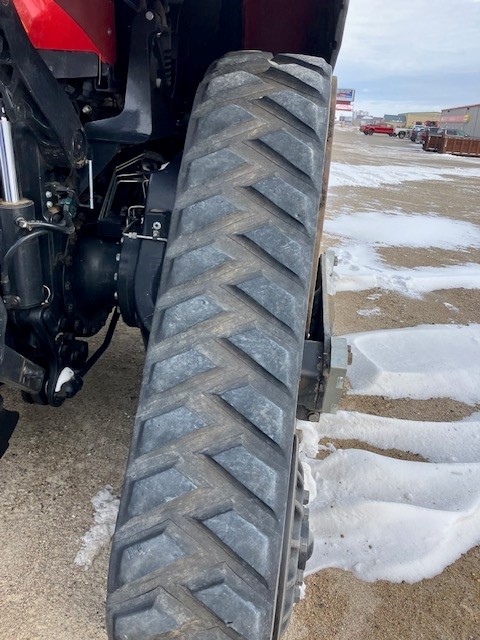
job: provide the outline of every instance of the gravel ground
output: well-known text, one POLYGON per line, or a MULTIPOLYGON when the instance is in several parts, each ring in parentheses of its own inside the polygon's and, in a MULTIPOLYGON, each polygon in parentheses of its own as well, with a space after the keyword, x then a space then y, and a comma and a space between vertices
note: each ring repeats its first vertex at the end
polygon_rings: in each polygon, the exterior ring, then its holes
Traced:
MULTIPOLYGON (((0 516, 0 640, 106 640, 103 611, 109 551, 105 548, 88 571, 73 565, 83 535, 93 523, 92 497, 108 484, 119 494, 143 362, 143 348, 137 332, 121 326, 110 349, 87 379, 82 394, 58 410, 24 405, 11 392, 3 392, 6 408, 17 408, 22 416, 9 450, 0 463, 0 516)), ((436 578, 413 585, 361 582, 346 571, 327 570, 307 580, 307 598, 297 606, 286 640, 417 640, 480 640, 480 553, 476 547, 436 578)), ((420 299, 406 298, 398 294, 379 290, 337 294, 336 334, 430 323, 465 323, 478 321, 479 292, 461 289, 431 292, 420 299), (380 308, 380 316, 358 316, 358 309, 380 308), (366 297, 373 293, 382 294, 373 302, 366 297), (445 301, 459 311, 445 307, 445 301)), ((454 182, 416 182, 377 188, 337 187, 328 207, 330 217, 344 205, 377 211, 397 208, 410 213, 435 213, 457 219, 478 222, 478 181, 460 179, 454 182)), ((480 160, 448 159, 425 153, 409 142, 378 136, 366 137, 354 132, 337 132, 333 160, 355 164, 404 164, 451 167, 480 167, 480 160)), ((380 415, 421 420, 456 420, 472 413, 472 408, 451 400, 417 401, 347 396, 342 408, 380 415)), ((405 267, 479 261, 479 252, 385 248, 381 254, 389 264, 405 267)), ((389 452, 398 457, 406 454, 389 452)))

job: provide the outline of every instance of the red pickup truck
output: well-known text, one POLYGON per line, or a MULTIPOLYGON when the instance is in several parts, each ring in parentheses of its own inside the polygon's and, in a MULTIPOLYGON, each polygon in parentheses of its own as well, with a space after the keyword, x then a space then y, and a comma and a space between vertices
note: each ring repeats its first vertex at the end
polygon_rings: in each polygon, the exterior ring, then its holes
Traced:
POLYGON ((360 125, 360 130, 366 135, 372 135, 375 133, 383 134, 387 134, 390 136, 394 136, 394 127, 387 125, 376 124, 378 125, 370 124, 360 125))

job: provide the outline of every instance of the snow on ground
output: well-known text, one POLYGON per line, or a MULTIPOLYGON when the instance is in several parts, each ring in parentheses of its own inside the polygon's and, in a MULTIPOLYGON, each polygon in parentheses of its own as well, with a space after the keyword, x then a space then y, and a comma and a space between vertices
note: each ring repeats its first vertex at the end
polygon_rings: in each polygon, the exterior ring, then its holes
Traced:
POLYGON ((367 317, 380 316, 381 312, 380 308, 375 307, 377 308, 372 308, 360 309, 356 311, 357 314, 363 317, 367 317))
POLYGON ((307 566, 307 574, 328 567, 335 567, 349 570, 362 579, 368 581, 381 580, 413 582, 435 576, 469 549, 480 542, 480 463, 437 464, 397 460, 358 449, 336 451, 325 459, 311 462, 312 472, 318 488, 317 498, 310 506, 311 525, 316 542, 313 555, 307 566))
MULTIPOLYGON (((300 454, 305 470, 305 481, 311 497, 310 511, 315 543, 314 553, 307 566, 307 574, 330 566, 348 570, 361 579, 415 582, 435 576, 480 541, 480 413, 460 422, 425 422, 401 420, 343 411, 334 416, 323 414, 320 423, 298 422, 303 435, 300 454), (338 450, 327 441, 357 440, 384 450, 394 449, 422 456, 427 462, 399 460, 359 449, 338 450), (329 454, 323 460, 315 459, 320 449, 329 454), (327 439, 326 447, 318 442, 327 439)), ((433 215, 410 214, 399 211, 369 211, 353 213, 343 209, 326 222, 325 231, 345 243, 335 250, 339 261, 334 273, 336 291, 359 291, 377 287, 416 297, 436 289, 480 288, 480 265, 474 263, 439 267, 396 268, 386 264, 374 249, 384 246, 459 250, 480 247, 480 228, 472 223, 433 215)), ((480 402, 480 324, 467 326, 449 325, 427 325, 346 335, 354 356, 348 374, 352 394, 414 399, 451 398, 472 405, 480 402)), ((351 186, 377 187, 410 181, 480 178, 480 168, 389 164, 383 166, 342 164, 333 162, 330 187, 351 186)), ((359 315, 377 315, 380 309, 357 309, 359 315)), ((372 294, 366 299, 377 300, 381 294, 372 294)))
POLYGON ((480 266, 476 263, 438 267, 419 267, 411 269, 391 267, 382 262, 374 247, 406 247, 415 248, 462 249, 480 247, 480 226, 466 221, 460 221, 434 215, 409 214, 397 211, 366 211, 352 214, 344 212, 325 222, 325 231, 332 236, 346 239, 345 243, 336 250, 338 262, 334 272, 334 283, 337 291, 360 291, 378 287, 412 297, 419 297, 424 294, 439 289, 463 288, 472 289, 480 288, 480 266))
POLYGON ((476 224, 435 215, 410 214, 399 211, 367 211, 355 213, 341 213, 333 218, 325 221, 324 229, 327 234, 376 246, 387 246, 419 248, 463 249, 480 246, 480 227, 476 224))
POLYGON ((74 563, 88 570, 91 566, 94 560, 103 548, 109 544, 114 532, 119 508, 119 499, 113 495, 111 486, 107 486, 95 495, 91 501, 94 508, 94 523, 87 533, 82 537, 82 545, 75 558, 74 563))
POLYGON ((413 421, 389 418, 348 411, 340 411, 336 414, 322 414, 320 423, 300 422, 304 435, 304 449, 312 458, 316 456, 319 439, 328 438, 336 440, 358 440, 384 450, 394 449, 419 455, 429 462, 443 463, 448 462, 465 463, 480 462, 480 416, 477 412, 466 420, 450 422, 431 422, 413 421))
POLYGON ((299 421, 298 426, 302 431, 302 459, 306 473, 306 484, 311 493, 310 519, 315 541, 314 553, 307 566, 307 573, 313 573, 323 568, 334 567, 352 571, 358 577, 367 581, 381 580, 414 582, 435 576, 472 547, 480 543, 480 416, 477 412, 464 421, 439 423, 397 420, 351 412, 340 412, 336 415, 322 415, 320 424, 299 421), (360 440, 382 449, 392 449, 419 454, 431 462, 423 463, 398 460, 361 450, 338 450, 332 445, 324 447, 318 445, 320 438, 360 440), (314 460, 319 449, 329 449, 332 453, 323 460, 314 460))
POLYGON ((387 165, 352 165, 332 161, 329 182, 330 188, 345 186, 365 187, 374 188, 384 185, 400 185, 405 182, 416 181, 446 181, 461 178, 480 178, 480 168, 470 167, 448 167, 444 166, 432 167, 420 165, 401 165, 397 164, 387 165))
POLYGON ((480 403, 480 323, 467 326, 449 325, 421 325, 416 327, 376 331, 346 335, 347 341, 352 346, 353 362, 348 372, 351 388, 349 393, 360 395, 378 395, 390 398, 412 398, 417 399, 440 398, 451 398, 470 405, 480 403))
POLYGON ((409 297, 420 297, 424 294, 437 290, 458 288, 471 289, 480 289, 480 265, 476 263, 438 267, 397 268, 386 265, 380 258, 373 247, 366 244, 340 246, 336 251, 338 263, 334 270, 333 284, 337 292, 350 291, 360 291, 377 288, 393 291, 409 297))

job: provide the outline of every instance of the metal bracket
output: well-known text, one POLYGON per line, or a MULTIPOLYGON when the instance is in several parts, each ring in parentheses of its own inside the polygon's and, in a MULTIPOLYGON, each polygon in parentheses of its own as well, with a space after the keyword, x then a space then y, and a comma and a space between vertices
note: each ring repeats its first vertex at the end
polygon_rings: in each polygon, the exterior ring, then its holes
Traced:
POLYGON ((158 136, 158 127, 162 127, 164 132, 171 132, 175 130, 174 118, 167 107, 168 103, 165 99, 166 82, 161 43, 162 37, 167 34, 167 28, 161 16, 151 11, 137 13, 132 26, 131 45, 124 107, 121 113, 113 117, 89 123, 85 126, 90 141, 101 142, 112 144, 140 144, 158 136), (154 73, 159 74, 156 78, 152 78, 154 73))
POLYGON ((43 368, 35 364, 5 344, 5 335, 8 318, 8 314, 2 299, 0 297, 0 383, 6 384, 10 387, 30 392, 38 392, 42 389, 45 376, 45 372, 43 368))
POLYGON ((335 264, 335 254, 333 250, 328 250, 321 257, 317 279, 317 286, 313 308, 313 314, 308 338, 305 342, 298 402, 299 407, 298 418, 308 418, 314 421, 319 419, 320 413, 336 413, 343 393, 343 389, 349 358, 348 345, 344 338, 332 336, 334 315, 334 288, 332 282, 333 269, 335 264))
POLYGON ((140 326, 145 334, 150 332, 168 238, 171 213, 174 206, 177 182, 181 159, 180 155, 160 171, 152 172, 149 180, 143 217, 142 228, 137 232, 125 232, 119 261, 118 284, 118 300, 124 321, 131 326, 140 326))

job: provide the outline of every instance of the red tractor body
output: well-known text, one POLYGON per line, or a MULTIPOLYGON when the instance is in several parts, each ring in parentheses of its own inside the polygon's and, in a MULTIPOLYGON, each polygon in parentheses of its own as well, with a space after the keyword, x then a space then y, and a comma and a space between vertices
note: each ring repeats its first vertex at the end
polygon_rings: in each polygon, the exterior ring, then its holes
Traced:
POLYGON ((330 0, 243 0, 244 42, 244 49, 258 49, 279 52, 287 51, 295 53, 314 55, 325 46, 322 40, 329 39, 331 44, 335 42, 340 43, 344 20, 338 20, 338 11, 340 6, 337 2, 330 0))
POLYGON ((40 50, 88 52, 97 54, 103 62, 114 64, 116 56, 115 29, 115 9, 113 0, 14 0, 17 11, 33 45, 40 50))
MULTIPOLYGON (((116 3, 112 0, 13 0, 19 15, 33 45, 39 50, 89 52, 97 54, 102 61, 111 64, 116 61, 115 12, 116 3)), ((325 48, 325 42, 319 42, 320 38, 327 39, 334 50, 336 41, 341 39, 341 32, 337 29, 339 22, 333 7, 339 3, 335 0, 250 0, 240 0, 243 28, 242 47, 246 49, 260 49, 275 52, 287 51, 297 53, 317 54, 319 49, 325 48)), ((205 20, 210 14, 211 1, 205 3, 205 20)), ((343 25, 340 19, 341 30, 343 25)))

